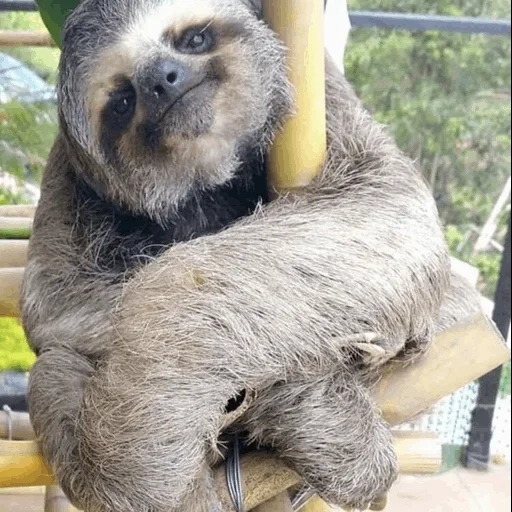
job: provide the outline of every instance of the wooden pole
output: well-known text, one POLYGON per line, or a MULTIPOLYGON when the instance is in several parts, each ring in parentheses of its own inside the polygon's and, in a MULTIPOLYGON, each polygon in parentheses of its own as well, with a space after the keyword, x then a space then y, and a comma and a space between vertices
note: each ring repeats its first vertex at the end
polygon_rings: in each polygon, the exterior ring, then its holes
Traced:
POLYGON ((261 505, 253 509, 254 512, 294 512, 291 501, 287 492, 281 494, 261 505))
POLYGON ((33 219, 28 217, 0 217, 0 239, 26 239, 30 237, 32 228, 33 219))
POLYGON ((31 205, 2 205, 0 208, 0 217, 22 217, 33 218, 35 213, 36 207, 31 205))
POLYGON ((288 49, 289 77, 295 90, 296 115, 286 123, 284 129, 278 136, 270 152, 268 160, 268 176, 271 195, 307 185, 316 176, 324 161, 326 150, 326 109, 325 86, 324 12, 324 0, 263 0, 262 4, 264 17, 272 29, 277 32, 288 49))
POLYGON ((13 239, 9 240, 0 240, 0 268, 16 267, 20 268, 25 266, 27 262, 28 244, 28 240, 18 240, 13 239))
POLYGON ((0 317, 15 317, 19 316, 19 295, 24 273, 24 268, 0 268, 0 317))
POLYGON ((510 360, 510 352, 495 325, 483 313, 474 316, 466 321, 438 335, 429 352, 415 363, 404 368, 389 367, 387 372, 375 388, 372 393, 386 420, 393 426, 399 425, 415 417, 460 388, 510 360))
POLYGON ((0 440, 0 487, 31 487, 45 485, 54 485, 55 481, 50 468, 39 453, 39 447, 37 443, 30 441, 4 441, 0 440))
POLYGON ((48 31, 14 30, 0 30, 0 46, 22 46, 45 47, 54 47, 56 46, 48 31))
POLYGON ((76 510, 70 503, 61 489, 57 486, 46 486, 44 512, 72 512, 76 510))
POLYGON ((28 413, 10 412, 8 413, 0 409, 0 439, 8 439, 10 435, 12 440, 23 441, 35 440, 35 434, 32 427, 28 413))

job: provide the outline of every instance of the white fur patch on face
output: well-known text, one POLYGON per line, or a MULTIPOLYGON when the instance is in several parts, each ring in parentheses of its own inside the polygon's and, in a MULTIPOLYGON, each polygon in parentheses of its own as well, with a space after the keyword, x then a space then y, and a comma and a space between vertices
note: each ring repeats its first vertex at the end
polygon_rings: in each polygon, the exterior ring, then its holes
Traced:
POLYGON ((132 78, 139 63, 147 59, 148 55, 159 51, 168 52, 173 51, 163 39, 164 34, 171 30, 175 33, 179 33, 189 27, 209 23, 217 16, 221 15, 223 0, 148 0, 141 8, 128 27, 119 37, 117 43, 106 48, 98 54, 93 70, 89 78, 87 101, 88 112, 92 127, 94 138, 100 128, 100 113, 114 87, 114 78, 120 76, 132 78))
POLYGON ((190 26, 207 23, 218 15, 218 11, 213 4, 212 0, 167 0, 156 4, 149 1, 131 24, 126 34, 122 37, 121 44, 131 54, 135 55, 139 53, 141 48, 150 47, 161 44, 162 35, 171 28, 178 33, 190 26))

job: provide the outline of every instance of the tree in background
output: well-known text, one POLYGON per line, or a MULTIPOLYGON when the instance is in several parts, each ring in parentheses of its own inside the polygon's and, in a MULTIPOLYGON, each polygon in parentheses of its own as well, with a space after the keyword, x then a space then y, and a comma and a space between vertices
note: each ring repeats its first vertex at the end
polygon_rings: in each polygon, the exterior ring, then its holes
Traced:
MULTIPOLYGON (((511 73, 511 43, 510 38, 440 32, 416 32, 381 29, 366 29, 353 27, 346 55, 346 73, 365 103, 381 122, 387 124, 401 147, 418 161, 434 191, 452 251, 456 256, 478 266, 483 276, 481 291, 492 298, 498 275, 500 256, 498 252, 472 255, 471 244, 462 245, 465 234, 472 226, 482 227, 510 175, 511 123, 510 89, 511 73)), ((349 9, 377 10, 410 13, 509 18, 511 13, 510 0, 349 0, 349 9)), ((503 214, 497 239, 504 239, 507 214, 503 214)))

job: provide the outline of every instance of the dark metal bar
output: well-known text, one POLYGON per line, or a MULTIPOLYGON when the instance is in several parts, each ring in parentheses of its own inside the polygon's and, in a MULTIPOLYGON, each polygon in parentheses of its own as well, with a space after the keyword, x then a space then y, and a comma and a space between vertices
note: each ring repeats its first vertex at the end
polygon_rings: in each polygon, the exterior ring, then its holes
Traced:
MULTIPOLYGON (((479 381, 479 392, 476 406, 473 412, 470 436, 463 460, 464 465, 472 470, 487 471, 490 459, 490 447, 492 436, 493 419, 500 386, 502 371, 501 367, 483 377, 479 381)), ((507 339, 510 330, 511 316, 511 223, 509 218, 509 225, 499 279, 495 296, 495 308, 493 314, 493 319, 504 338, 507 339)))
POLYGON ((479 18, 426 15, 416 15, 397 13, 354 11, 350 11, 351 24, 355 27, 392 28, 398 29, 426 31, 450 31, 464 33, 481 33, 493 35, 505 35, 509 36, 511 33, 511 20, 498 20, 479 18))
POLYGON ((35 2, 31 0, 17 0, 19 1, 2 0, 0 3, 0 11, 25 11, 30 12, 39 10, 35 2))

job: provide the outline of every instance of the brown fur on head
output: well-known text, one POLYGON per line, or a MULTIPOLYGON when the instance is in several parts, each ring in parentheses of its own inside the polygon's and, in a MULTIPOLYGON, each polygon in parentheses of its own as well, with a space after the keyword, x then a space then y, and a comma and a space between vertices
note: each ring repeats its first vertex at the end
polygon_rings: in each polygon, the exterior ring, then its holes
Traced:
POLYGON ((135 212, 144 213, 164 223, 166 216, 195 190, 209 188, 230 181, 246 151, 264 151, 272 139, 275 131, 291 110, 291 92, 286 71, 284 47, 266 25, 258 20, 251 2, 238 0, 155 0, 151 1, 83 0, 71 16, 64 30, 60 88, 61 120, 63 131, 77 156, 78 168, 87 169, 85 179, 102 195, 135 212))

